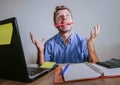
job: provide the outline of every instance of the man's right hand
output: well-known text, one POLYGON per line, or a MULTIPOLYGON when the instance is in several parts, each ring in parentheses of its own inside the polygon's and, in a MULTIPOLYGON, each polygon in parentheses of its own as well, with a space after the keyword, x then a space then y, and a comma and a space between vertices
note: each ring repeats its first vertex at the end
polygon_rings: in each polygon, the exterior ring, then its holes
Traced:
POLYGON ((30 36, 31 40, 36 47, 39 52, 43 52, 44 50, 45 39, 44 38, 40 41, 42 42, 37 42, 39 41, 34 38, 32 33, 30 31, 30 36))

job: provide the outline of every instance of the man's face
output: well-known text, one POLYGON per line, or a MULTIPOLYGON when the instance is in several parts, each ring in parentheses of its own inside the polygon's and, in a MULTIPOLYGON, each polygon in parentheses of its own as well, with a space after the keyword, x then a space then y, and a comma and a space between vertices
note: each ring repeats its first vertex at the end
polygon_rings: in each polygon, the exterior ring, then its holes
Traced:
POLYGON ((64 32, 70 31, 72 27, 72 25, 70 24, 65 24, 68 23, 73 22, 72 17, 69 11, 65 9, 66 10, 59 10, 56 14, 55 22, 56 21, 55 23, 58 24, 64 24, 66 25, 59 26, 57 27, 59 31, 64 32))

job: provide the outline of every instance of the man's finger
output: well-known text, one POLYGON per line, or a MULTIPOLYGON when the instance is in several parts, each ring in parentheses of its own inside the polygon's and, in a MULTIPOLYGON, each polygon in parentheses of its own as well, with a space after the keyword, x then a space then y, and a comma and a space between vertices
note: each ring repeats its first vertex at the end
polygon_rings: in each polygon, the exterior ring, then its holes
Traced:
POLYGON ((32 33, 30 31, 29 35, 30 33, 30 37, 33 43, 35 44, 35 39, 33 37, 32 33))
POLYGON ((45 43, 45 39, 43 37, 41 41, 42 43, 43 45, 45 43))

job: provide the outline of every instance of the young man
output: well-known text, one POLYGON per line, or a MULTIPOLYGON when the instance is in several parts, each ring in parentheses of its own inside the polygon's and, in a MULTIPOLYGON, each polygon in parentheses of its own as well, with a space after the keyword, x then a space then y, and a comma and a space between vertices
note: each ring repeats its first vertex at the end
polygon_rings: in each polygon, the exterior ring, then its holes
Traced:
POLYGON ((95 63, 96 62, 99 60, 96 54, 94 44, 95 39, 99 33, 100 27, 99 25, 98 25, 94 27, 94 31, 90 33, 90 37, 87 39, 84 38, 77 34, 78 33, 72 32, 72 25, 74 24, 71 12, 68 7, 62 6, 58 6, 55 8, 54 17, 54 22, 55 26, 58 30, 58 34, 57 34, 45 42, 44 38, 41 42, 38 42, 33 36, 31 32, 30 35, 32 41, 35 45, 38 51, 38 55, 37 62, 40 66, 42 64, 46 61, 53 61, 57 63, 81 63, 87 61, 95 63))

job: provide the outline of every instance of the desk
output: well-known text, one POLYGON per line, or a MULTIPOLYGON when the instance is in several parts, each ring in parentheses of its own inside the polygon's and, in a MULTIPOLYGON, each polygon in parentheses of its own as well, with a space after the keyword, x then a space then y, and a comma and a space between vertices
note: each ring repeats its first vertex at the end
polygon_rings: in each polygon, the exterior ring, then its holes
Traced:
POLYGON ((46 74, 38 79, 30 83, 20 82, 15 81, 7 80, 0 79, 0 85, 64 85, 62 84, 67 85, 120 85, 120 77, 112 78, 103 79, 91 80, 80 81, 74 82, 68 82, 70 83, 66 82, 68 83, 58 84, 54 84, 54 70, 50 72, 51 73, 46 74))

